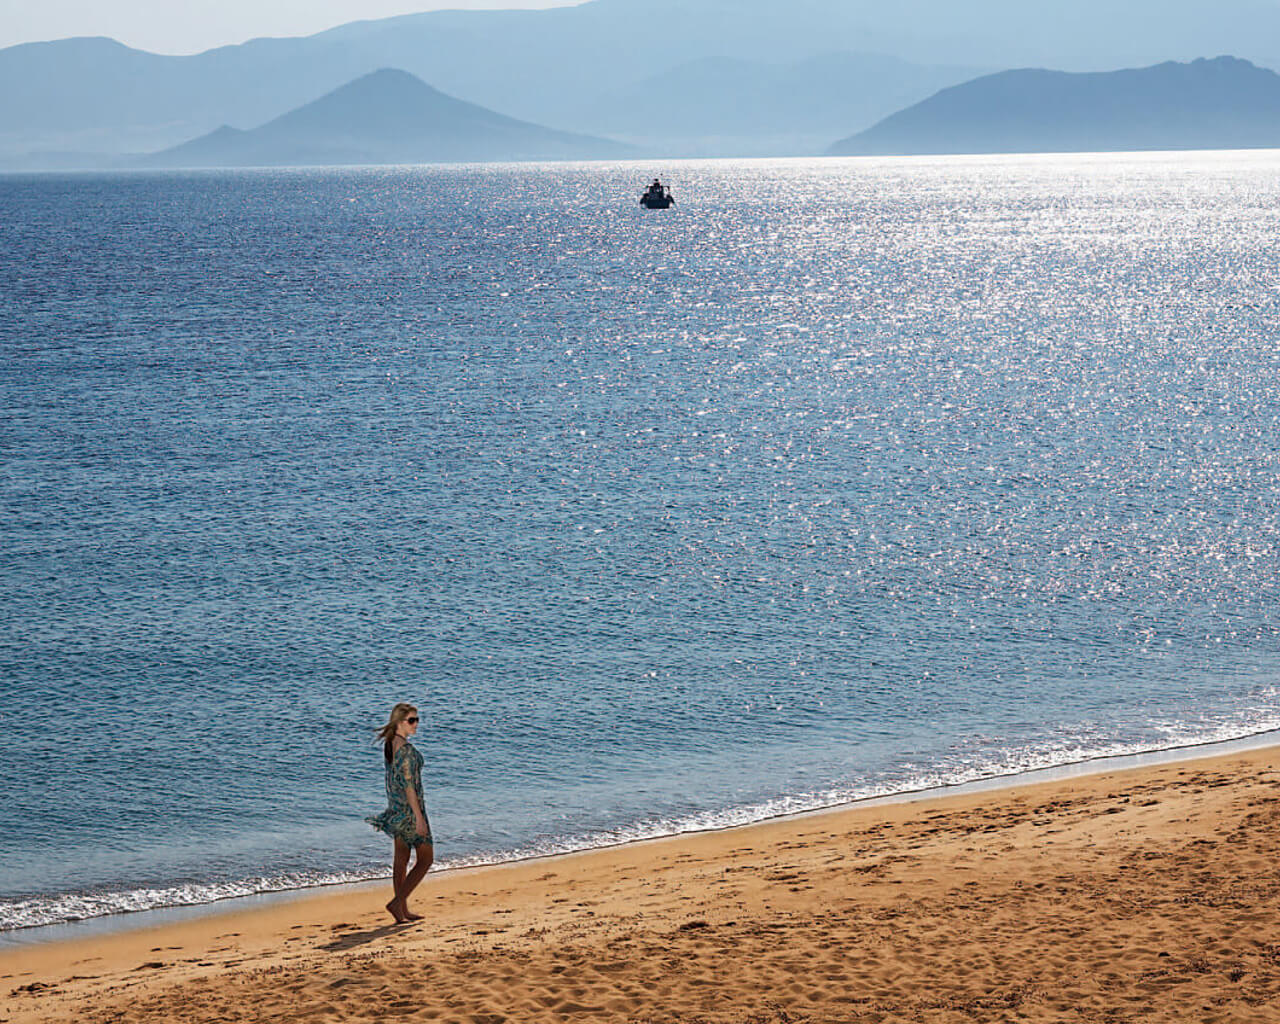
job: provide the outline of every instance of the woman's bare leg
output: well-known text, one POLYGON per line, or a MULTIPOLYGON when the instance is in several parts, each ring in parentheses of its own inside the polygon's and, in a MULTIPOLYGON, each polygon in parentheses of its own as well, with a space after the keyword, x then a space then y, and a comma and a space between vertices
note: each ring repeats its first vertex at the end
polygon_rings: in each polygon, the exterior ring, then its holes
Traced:
POLYGON ((393 872, 393 899, 385 906, 399 924, 409 920, 402 893, 407 878, 410 847, 402 840, 397 837, 394 841, 393 872))
POLYGON ((396 838, 394 842, 393 873, 393 891, 398 898, 407 873, 410 856, 410 847, 403 840, 396 838))
POLYGON ((416 861, 412 870, 407 873, 401 887, 397 891, 400 902, 399 907, 407 920, 421 920, 422 916, 409 911, 407 905, 407 899, 423 878, 432 865, 434 858, 433 845, 429 843, 421 843, 416 848, 416 861))

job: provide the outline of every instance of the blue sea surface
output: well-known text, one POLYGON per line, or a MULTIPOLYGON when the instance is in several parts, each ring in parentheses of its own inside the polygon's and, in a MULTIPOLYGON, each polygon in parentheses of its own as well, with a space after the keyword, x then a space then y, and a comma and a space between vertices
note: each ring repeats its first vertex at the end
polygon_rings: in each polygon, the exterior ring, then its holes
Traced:
POLYGON ((385 804, 375 730, 396 700, 416 702, 436 853, 445 866, 587 847, 1121 752, 1245 735, 1280 725, 1280 152, 446 167, 0 177, 0 929, 389 873, 389 843, 361 820, 385 804), (675 189, 676 209, 642 211, 638 189, 658 170, 675 189))

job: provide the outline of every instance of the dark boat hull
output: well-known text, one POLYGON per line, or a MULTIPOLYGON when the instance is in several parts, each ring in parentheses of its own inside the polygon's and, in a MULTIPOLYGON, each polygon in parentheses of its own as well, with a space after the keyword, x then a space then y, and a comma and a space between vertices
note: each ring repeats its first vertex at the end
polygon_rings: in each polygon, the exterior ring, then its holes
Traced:
POLYGON ((670 196, 662 197, 655 197, 643 196, 640 201, 641 205, 649 209, 666 209, 670 207, 674 204, 674 200, 670 196))

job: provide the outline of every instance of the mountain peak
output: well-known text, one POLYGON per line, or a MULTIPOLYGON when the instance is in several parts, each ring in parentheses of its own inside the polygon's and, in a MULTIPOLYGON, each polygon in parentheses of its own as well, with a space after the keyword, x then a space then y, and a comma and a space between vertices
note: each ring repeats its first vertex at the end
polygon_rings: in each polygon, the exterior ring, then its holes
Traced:
POLYGON ((1192 67, 1204 65, 1215 66, 1225 68, 1244 68, 1260 70, 1254 63, 1245 59, 1227 55, 1222 55, 1212 58, 1198 58, 1189 63, 1192 67))
POLYGON ((588 159, 625 156, 628 148, 605 139, 559 132, 509 117, 440 92, 410 73, 394 68, 383 68, 361 76, 304 105, 248 132, 223 129, 157 154, 145 161, 152 166, 257 166, 457 162, 500 160, 588 159))
POLYGON ((366 102, 409 101, 445 96, 412 73, 397 68, 385 67, 360 76, 340 86, 314 102, 319 103, 328 102, 340 97, 366 102))
POLYGON ((418 77, 406 71, 397 68, 383 67, 354 79, 341 88, 347 89, 376 87, 383 88, 412 89, 436 91, 418 77))

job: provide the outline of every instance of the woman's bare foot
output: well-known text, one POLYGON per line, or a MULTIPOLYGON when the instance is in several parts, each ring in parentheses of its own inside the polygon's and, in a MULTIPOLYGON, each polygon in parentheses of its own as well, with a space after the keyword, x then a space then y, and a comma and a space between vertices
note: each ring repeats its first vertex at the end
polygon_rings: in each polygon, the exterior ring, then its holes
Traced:
POLYGON ((406 919, 410 921, 416 921, 423 920, 424 916, 408 910, 406 905, 405 912, 406 919))
POLYGON ((407 912, 407 908, 403 906, 402 902, 397 898, 387 903, 385 906, 388 911, 393 917, 397 923, 406 923, 415 917, 407 912))

